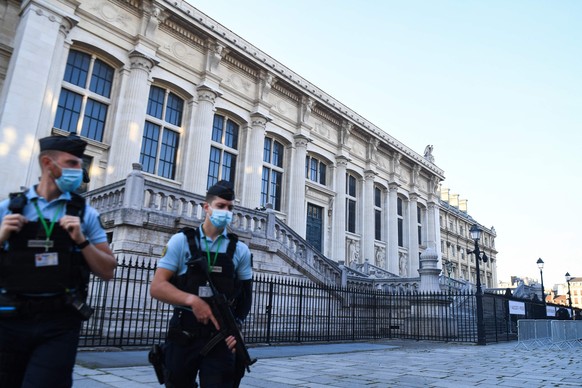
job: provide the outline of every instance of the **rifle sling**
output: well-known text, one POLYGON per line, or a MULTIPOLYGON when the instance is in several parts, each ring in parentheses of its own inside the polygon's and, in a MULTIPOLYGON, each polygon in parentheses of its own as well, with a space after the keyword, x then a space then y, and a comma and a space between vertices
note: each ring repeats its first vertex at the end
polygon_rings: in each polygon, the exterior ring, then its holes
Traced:
POLYGON ((204 357, 205 356, 212 350, 215 346, 226 338, 224 331, 219 331, 215 336, 211 338, 209 342, 204 346, 200 352, 200 355, 204 357))

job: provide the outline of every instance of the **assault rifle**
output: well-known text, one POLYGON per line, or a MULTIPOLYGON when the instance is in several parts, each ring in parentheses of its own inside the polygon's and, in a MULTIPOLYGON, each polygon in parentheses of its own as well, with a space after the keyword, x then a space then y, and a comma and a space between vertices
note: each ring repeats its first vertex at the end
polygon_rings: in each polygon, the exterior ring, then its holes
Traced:
POLYGON ((237 374, 241 380, 245 369, 250 373, 250 365, 254 364, 257 360, 251 358, 238 325, 225 295, 219 292, 214 285, 210 277, 208 270, 206 259, 199 259, 189 264, 197 267, 204 273, 209 286, 213 295, 205 299, 209 301, 213 313, 220 327, 219 331, 200 352, 200 356, 205 356, 219 343, 224 340, 229 336, 234 336, 236 343, 235 349, 236 353, 237 374))

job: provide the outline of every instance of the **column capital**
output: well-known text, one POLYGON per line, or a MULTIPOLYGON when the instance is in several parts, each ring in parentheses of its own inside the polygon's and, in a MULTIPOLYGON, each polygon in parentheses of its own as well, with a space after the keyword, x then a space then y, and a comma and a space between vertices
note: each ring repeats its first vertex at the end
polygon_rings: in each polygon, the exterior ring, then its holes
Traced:
POLYGON ((271 121, 271 119, 265 115, 259 112, 253 112, 255 113, 251 113, 250 118, 251 116, 251 126, 254 127, 259 127, 263 129, 267 128, 266 127, 267 122, 271 121))
POLYGON ((130 64, 131 70, 138 69, 143 70, 150 74, 153 67, 158 64, 158 61, 134 49, 133 51, 129 53, 130 64))
POLYGON ((312 140, 310 139, 306 136, 302 134, 296 134, 294 135, 295 145, 297 147, 301 147, 306 148, 307 146, 312 140))
POLYGON ((219 92, 204 85, 202 85, 197 88, 198 96, 198 101, 203 101, 212 103, 214 105, 216 99, 220 94, 219 92))
POLYGON ((367 180, 372 180, 377 176, 377 172, 376 172, 373 170, 369 169, 364 171, 364 179, 367 180))
POLYGON ((398 190, 401 185, 399 183, 395 182, 389 182, 388 184, 388 188, 390 192, 394 192, 398 190))
POLYGON ((348 157, 341 155, 337 155, 336 158, 336 165, 339 167, 347 167, 347 165, 350 160, 348 157))

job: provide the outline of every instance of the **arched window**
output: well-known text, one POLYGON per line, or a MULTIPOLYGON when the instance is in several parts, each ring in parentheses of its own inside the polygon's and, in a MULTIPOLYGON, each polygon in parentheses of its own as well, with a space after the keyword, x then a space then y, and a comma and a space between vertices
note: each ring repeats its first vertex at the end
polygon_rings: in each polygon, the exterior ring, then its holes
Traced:
POLYGON ((272 138, 266 137, 264 141, 262 178, 261 195, 261 204, 264 206, 270 202, 275 210, 281 210, 282 185, 283 173, 284 172, 283 165, 284 147, 282 143, 272 138))
POLYGON ((226 180, 234 184, 235 180, 236 165, 238 153, 239 125, 227 116, 216 114, 214 118, 212 133, 212 142, 210 152, 209 166, 207 180, 207 188, 209 188, 220 180, 226 180))
POLYGON ((149 96, 141 148, 140 159, 144 171, 149 173, 156 174, 162 177, 170 179, 175 179, 178 146, 182 123, 184 101, 174 93, 166 89, 156 86, 151 86, 149 96))
POLYGON ((305 166, 305 175, 308 180, 319 183, 319 184, 326 185, 326 175, 327 165, 320 160, 316 158, 311 156, 307 156, 305 166))
POLYGON ((113 68, 95 56, 76 50, 70 50, 66 66, 54 123, 54 127, 72 133, 76 133, 93 140, 102 141, 108 110, 111 103, 111 95, 114 73, 113 68))
POLYGON ((348 232, 356 233, 356 221, 357 213, 356 215, 357 192, 357 181, 356 177, 348 173, 346 175, 346 227, 348 232))

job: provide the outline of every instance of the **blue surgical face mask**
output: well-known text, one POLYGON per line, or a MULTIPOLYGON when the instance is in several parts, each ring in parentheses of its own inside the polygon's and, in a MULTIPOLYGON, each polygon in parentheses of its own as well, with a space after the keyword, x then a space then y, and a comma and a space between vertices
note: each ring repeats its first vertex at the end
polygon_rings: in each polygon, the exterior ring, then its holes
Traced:
POLYGON ((213 225, 218 228, 224 228, 230 224, 233 218, 233 213, 229 211, 225 210, 217 209, 212 208, 212 212, 210 216, 210 220, 213 225))
POLYGON ((60 177, 55 180, 56 185, 62 193, 72 192, 79 188, 82 182, 83 177, 83 173, 82 169, 61 168, 62 173, 60 177))

